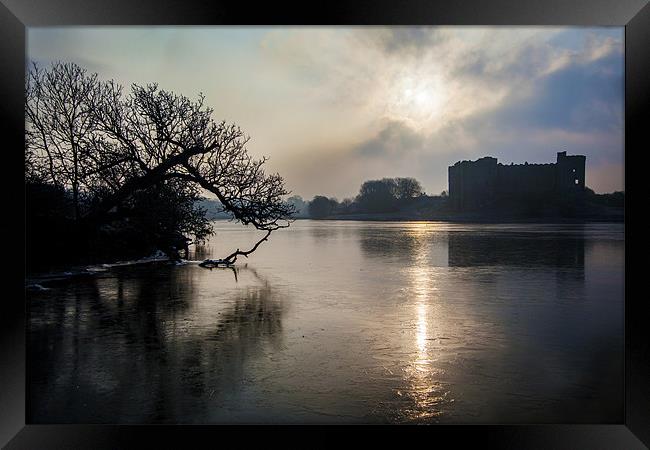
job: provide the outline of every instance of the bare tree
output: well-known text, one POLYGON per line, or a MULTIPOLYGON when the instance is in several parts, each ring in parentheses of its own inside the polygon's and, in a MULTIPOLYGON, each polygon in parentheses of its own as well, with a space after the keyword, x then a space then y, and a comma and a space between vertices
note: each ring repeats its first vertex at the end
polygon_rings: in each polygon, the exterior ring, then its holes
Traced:
POLYGON ((416 179, 412 178, 395 178, 396 188, 396 197, 400 199, 408 199, 413 198, 419 196, 422 192, 422 188, 420 183, 416 179))
MULTIPOLYGON (((95 76, 90 77, 91 87, 79 90, 85 102, 63 97, 46 110, 42 106, 42 93, 51 91, 57 99, 62 96, 58 91, 68 85, 57 82, 64 75, 55 75, 68 66, 57 64, 43 76, 36 68, 30 80, 48 79, 50 72, 55 74, 48 91, 28 85, 27 107, 30 111, 28 133, 30 142, 37 130, 42 134, 30 154, 39 154, 41 164, 53 155, 66 162, 71 158, 74 163, 72 170, 62 163, 54 164, 49 171, 49 180, 58 183, 62 174, 79 185, 78 155, 83 154, 85 188, 94 195, 95 200, 81 219, 88 226, 109 221, 126 201, 136 193, 169 180, 180 180, 197 185, 216 195, 224 208, 233 214, 235 220, 265 232, 264 236, 248 251, 236 250, 221 261, 231 265, 240 256, 248 256, 277 229, 288 227, 293 220, 294 208, 282 200, 288 193, 279 174, 267 175, 263 168, 266 158, 255 160, 247 152, 246 145, 249 139, 238 126, 212 120, 213 109, 204 105, 204 96, 200 95, 197 101, 158 88, 157 84, 133 85, 130 94, 125 96, 122 87, 113 81, 97 82, 95 76), (55 127, 46 125, 53 121, 52 117, 67 114, 76 119, 83 114, 70 112, 78 102, 87 118, 72 133, 64 135, 53 145, 51 135, 58 136, 55 127)), ((86 74, 81 68, 71 65, 72 73, 86 74)))
POLYGON ((27 78, 25 111, 26 115, 26 158, 32 174, 36 174, 40 179, 72 191, 75 219, 80 218, 80 194, 88 166, 90 148, 87 144, 95 129, 95 109, 93 103, 99 88, 99 83, 96 74, 90 75, 83 68, 71 63, 59 63, 53 65, 51 69, 44 71, 34 65, 27 78))
POLYGON ((119 143, 125 151, 126 162, 139 174, 125 182, 110 196, 105 199, 99 211, 104 212, 115 206, 135 190, 164 179, 178 178, 197 184, 217 197, 225 209, 232 213, 235 219, 246 225, 250 224, 266 233, 251 250, 244 251, 237 249, 222 260, 233 264, 239 256, 248 256, 275 230, 289 226, 295 209, 283 201, 283 197, 290 193, 284 188, 283 178, 278 174, 266 175, 263 169, 266 158, 255 160, 248 153, 245 146, 249 140, 237 126, 215 121, 211 118, 213 110, 204 105, 204 96, 200 95, 197 101, 159 89, 155 83, 144 86, 133 85, 131 94, 123 101, 117 100, 121 91, 117 85, 109 85, 103 98, 108 100, 99 108, 102 128, 107 137, 119 143))

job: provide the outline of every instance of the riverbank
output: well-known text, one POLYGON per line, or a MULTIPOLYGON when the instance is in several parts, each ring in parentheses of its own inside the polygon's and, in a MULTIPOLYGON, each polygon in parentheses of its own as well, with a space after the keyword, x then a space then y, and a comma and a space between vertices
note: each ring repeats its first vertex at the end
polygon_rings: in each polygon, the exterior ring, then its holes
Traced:
MULTIPOLYGON (((388 213, 338 214, 320 218, 299 217, 295 220, 334 221, 388 222, 438 222, 472 224, 576 224, 599 223, 625 223, 623 214, 598 215, 578 217, 547 216, 541 217, 525 217, 514 215, 501 214, 457 213, 415 214, 411 212, 396 212, 388 213)), ((82 264, 77 263, 49 260, 51 264, 34 268, 26 272, 26 285, 30 285, 62 277, 95 275, 116 266, 130 265, 157 262, 158 263, 168 263, 172 262, 164 253, 159 250, 150 255, 138 258, 119 257, 82 264)), ((180 264, 191 262, 199 263, 206 259, 206 255, 200 255, 192 254, 190 258, 182 260, 180 264)), ((214 222, 231 222, 226 219, 218 219, 214 222)))
POLYGON ((410 221, 452 222, 469 223, 565 223, 569 224, 574 223, 624 223, 624 214, 590 215, 578 217, 547 216, 537 217, 526 217, 518 215, 496 214, 491 215, 475 213, 418 214, 408 214, 396 212, 394 213, 380 213, 346 214, 333 215, 321 218, 303 218, 297 219, 324 220, 376 221, 393 221, 397 222, 410 221))

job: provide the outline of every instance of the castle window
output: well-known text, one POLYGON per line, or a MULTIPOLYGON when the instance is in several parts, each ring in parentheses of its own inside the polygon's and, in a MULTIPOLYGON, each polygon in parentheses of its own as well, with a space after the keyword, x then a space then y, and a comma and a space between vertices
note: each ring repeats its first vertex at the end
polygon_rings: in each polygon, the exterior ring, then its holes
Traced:
POLYGON ((572 168, 572 172, 575 173, 576 171, 575 167, 573 170, 572 168))
POLYGON ((577 186, 579 184, 579 180, 577 179, 574 180, 574 181, 577 186))

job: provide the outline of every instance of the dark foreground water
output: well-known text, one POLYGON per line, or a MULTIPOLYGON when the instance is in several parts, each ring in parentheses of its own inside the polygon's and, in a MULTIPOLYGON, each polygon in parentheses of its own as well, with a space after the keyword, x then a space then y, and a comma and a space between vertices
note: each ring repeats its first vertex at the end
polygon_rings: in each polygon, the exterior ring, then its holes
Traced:
MULTIPOLYGON (((420 423, 623 422, 624 237, 622 224, 566 225, 476 225, 441 223, 393 223, 298 221, 290 229, 278 231, 236 269, 204 269, 196 265, 141 264, 111 267, 90 276, 40 282, 47 290, 28 290, 28 422, 301 423, 420 423)), ((235 247, 247 247, 259 234, 229 222, 217 222, 215 238, 194 259, 224 256, 235 247)))

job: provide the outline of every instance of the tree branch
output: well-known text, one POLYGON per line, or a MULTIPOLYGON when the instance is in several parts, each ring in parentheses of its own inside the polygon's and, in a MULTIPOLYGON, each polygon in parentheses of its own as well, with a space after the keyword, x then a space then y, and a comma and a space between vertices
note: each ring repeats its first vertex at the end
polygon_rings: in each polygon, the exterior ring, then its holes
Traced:
POLYGON ((269 229, 266 233, 265 236, 260 239, 250 250, 246 251, 241 251, 238 249, 234 252, 225 258, 224 259, 228 264, 232 264, 237 261, 237 256, 241 255, 242 256, 248 257, 248 255, 254 252, 259 246, 263 242, 268 240, 268 238, 273 230, 269 229))

